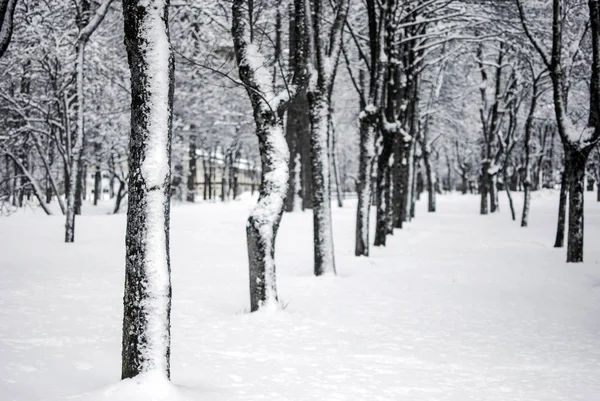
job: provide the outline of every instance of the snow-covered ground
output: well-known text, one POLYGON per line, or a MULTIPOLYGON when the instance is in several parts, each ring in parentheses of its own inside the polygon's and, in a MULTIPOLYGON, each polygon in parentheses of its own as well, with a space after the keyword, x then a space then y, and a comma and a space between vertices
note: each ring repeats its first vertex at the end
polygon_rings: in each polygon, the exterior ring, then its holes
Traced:
POLYGON ((502 198, 500 215, 478 216, 478 197, 455 195, 438 197, 438 214, 426 214, 424 200, 418 205, 416 220, 390 238, 386 249, 373 249, 371 258, 353 257, 355 202, 333 211, 338 277, 312 277, 312 215, 300 212, 284 215, 277 246, 279 294, 286 309, 275 313, 248 314, 247 261, 245 243, 245 221, 251 201, 222 204, 178 205, 172 209, 172 261, 173 281, 172 346, 172 386, 147 378, 144 386, 132 381, 119 384, 124 257, 125 216, 90 215, 77 218, 75 244, 63 244, 63 218, 27 213, 0 219, 0 401, 75 400, 135 401, 170 400, 218 401, 253 400, 468 401, 600 400, 600 230, 600 206, 590 193, 586 205, 586 264, 566 265, 565 250, 553 249, 557 202, 556 193, 534 193, 529 229, 510 221, 506 199, 502 198))

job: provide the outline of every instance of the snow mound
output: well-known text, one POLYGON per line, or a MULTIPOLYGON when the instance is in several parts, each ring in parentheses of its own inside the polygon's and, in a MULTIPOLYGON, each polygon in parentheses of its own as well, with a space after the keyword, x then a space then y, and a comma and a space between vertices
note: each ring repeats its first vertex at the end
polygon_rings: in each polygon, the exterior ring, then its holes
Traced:
POLYGON ((67 398, 67 400, 84 401, 195 401, 201 399, 201 396, 195 397, 191 396, 187 391, 183 391, 173 384, 165 377, 161 374, 157 372, 151 372, 136 376, 135 378, 127 379, 103 389, 88 393, 67 398))

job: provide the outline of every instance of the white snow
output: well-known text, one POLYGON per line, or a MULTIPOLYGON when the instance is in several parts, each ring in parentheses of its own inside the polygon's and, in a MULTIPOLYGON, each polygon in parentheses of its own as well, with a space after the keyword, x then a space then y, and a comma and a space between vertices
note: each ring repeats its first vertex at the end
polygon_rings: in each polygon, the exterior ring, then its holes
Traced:
POLYGON ((169 96, 169 62, 171 55, 171 49, 165 23, 162 18, 162 12, 164 8, 164 0, 146 0, 141 2, 140 6, 145 6, 148 10, 147 17, 143 21, 142 29, 146 32, 147 41, 145 51, 148 66, 147 70, 149 86, 148 91, 149 97, 148 102, 149 106, 147 113, 149 117, 149 135, 145 158, 142 165, 142 173, 148 188, 162 186, 169 172, 167 147, 170 109, 168 102, 169 96))
MULTIPOLYGON (((426 213, 426 202, 418 202, 416 219, 388 238, 388 248, 371 248, 371 258, 353 257, 356 202, 347 201, 343 209, 332 208, 338 277, 315 278, 312 274, 312 213, 285 214, 277 241, 278 289, 286 308, 273 313, 246 314, 249 305, 245 221, 256 200, 248 197, 242 202, 176 206, 172 214, 172 242, 173 292, 171 384, 152 374, 119 383, 120 369, 125 216, 83 215, 77 221, 78 238, 76 244, 63 244, 63 217, 27 212, 0 219, 0 399, 8 401, 63 400, 92 401, 199 401, 307 400, 514 401, 598 401, 600 392, 600 250, 600 208, 591 192, 586 200, 586 264, 565 264, 565 249, 552 249, 558 198, 555 192, 533 192, 530 227, 525 229, 510 220, 506 198, 501 194, 501 214, 480 217, 478 196, 447 195, 438 197, 438 213, 426 213)), ((519 209, 522 202, 520 194, 513 194, 519 209)))
POLYGON ((171 50, 165 22, 161 17, 165 6, 164 0, 148 0, 140 4, 148 8, 147 16, 143 21, 142 29, 146 31, 146 42, 145 55, 147 59, 148 91, 148 138, 140 171, 146 184, 146 206, 147 218, 146 223, 148 232, 145 252, 147 281, 145 285, 148 297, 139 303, 147 321, 148 333, 145 343, 140 345, 139 352, 144 355, 144 365, 140 369, 145 372, 156 370, 166 373, 165 356, 171 340, 166 335, 168 324, 168 295, 171 289, 167 258, 164 208, 167 200, 163 190, 165 182, 168 182, 170 169, 169 163, 168 142, 170 110, 169 103, 169 62, 171 55, 171 50))

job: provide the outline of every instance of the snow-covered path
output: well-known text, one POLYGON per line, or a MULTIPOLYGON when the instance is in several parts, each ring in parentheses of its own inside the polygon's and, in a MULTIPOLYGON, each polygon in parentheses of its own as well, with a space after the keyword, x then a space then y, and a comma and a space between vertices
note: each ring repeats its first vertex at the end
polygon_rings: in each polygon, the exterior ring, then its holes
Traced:
MULTIPOLYGON (((280 298, 287 306, 283 312, 249 314, 244 221, 251 203, 185 205, 173 207, 172 226, 173 312, 172 321, 172 379, 183 396, 193 400, 320 400, 372 400, 535 401, 600 400, 600 247, 600 205, 590 196, 586 205, 586 264, 566 265, 565 250, 552 249, 557 199, 553 193, 534 194, 530 227, 525 230, 510 220, 505 202, 500 215, 478 216, 478 197, 454 195, 439 198, 439 213, 427 215, 424 203, 419 204, 416 220, 392 236, 386 249, 373 249, 371 258, 353 257, 355 204, 349 201, 344 209, 333 209, 338 277, 312 277, 312 215, 300 212, 284 216, 277 247, 280 298)), ((58 400, 114 384, 119 380, 125 216, 85 216, 77 220, 77 244, 62 244, 62 217, 20 215, 0 219, 0 400, 11 401, 58 400)), ((115 393, 106 400, 121 400, 115 393)))

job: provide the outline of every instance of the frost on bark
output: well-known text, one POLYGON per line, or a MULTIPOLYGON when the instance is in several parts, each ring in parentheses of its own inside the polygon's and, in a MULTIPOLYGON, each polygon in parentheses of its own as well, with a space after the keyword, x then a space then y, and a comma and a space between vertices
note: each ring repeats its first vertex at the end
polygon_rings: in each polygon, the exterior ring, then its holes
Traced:
POLYGON ((314 245, 314 272, 317 276, 325 274, 335 274, 335 266, 333 242, 330 187, 329 182, 330 175, 329 171, 330 167, 328 145, 328 132, 329 104, 321 92, 309 92, 311 132, 311 145, 313 200, 313 223, 314 245))
POLYGON ((567 262, 583 262, 583 199, 585 168, 590 151, 597 143, 600 137, 600 0, 588 0, 590 20, 592 56, 589 101, 589 116, 586 126, 582 129, 574 123, 569 115, 567 105, 567 89, 569 77, 565 73, 563 62, 563 29, 566 23, 565 0, 552 0, 552 47, 549 56, 543 48, 541 43, 529 28, 521 0, 516 0, 522 26, 528 38, 540 55, 549 72, 552 83, 554 107, 558 131, 560 135, 565 153, 565 168, 561 185, 561 196, 559 210, 559 218, 555 247, 562 246, 564 234, 564 220, 563 216, 566 206, 566 192, 569 192, 569 235, 567 249, 567 262))
POLYGON ((168 0, 123 0, 125 42, 131 74, 131 128, 129 148, 129 190, 126 238, 126 266, 122 352, 122 379, 130 378, 142 373, 153 371, 170 377, 170 329, 171 287, 169 245, 170 187, 171 179, 170 166, 173 93, 173 60, 170 44, 168 22, 168 0))
POLYGON ((102 21, 107 12, 112 0, 105 0, 103 4, 98 8, 92 18, 90 18, 90 1, 83 0, 80 5, 79 15, 77 19, 78 33, 76 44, 76 74, 75 78, 76 84, 77 126, 72 139, 70 149, 68 149, 68 173, 66 176, 66 205, 65 242, 70 243, 74 242, 75 238, 75 217, 77 210, 77 194, 79 190, 80 197, 84 178, 82 174, 83 162, 83 154, 85 142, 84 113, 84 73, 85 49, 90 37, 102 21))
POLYGON ((2 57, 9 45, 12 36, 13 26, 13 20, 14 12, 17 0, 0 0, 0 57, 2 57))
POLYGON ((310 135, 313 196, 314 252, 314 272, 317 276, 325 274, 335 274, 335 267, 332 226, 330 184, 329 129, 331 121, 331 99, 337 66, 341 51, 342 34, 349 6, 349 0, 336 0, 334 6, 336 10, 335 18, 331 24, 324 22, 324 5, 322 0, 312 0, 311 5, 311 12, 312 20, 310 46, 314 51, 314 57, 310 67, 311 75, 307 93, 310 117, 310 135))
MULTIPOLYGON (((365 113, 360 119, 359 134, 359 163, 357 189, 358 201, 356 223, 355 256, 369 256, 369 227, 371 196, 371 172, 372 160, 375 154, 374 133, 374 128, 375 124, 368 120, 376 117, 365 113)), ((377 201, 379 211, 380 199, 381 195, 377 201)))
MULTIPOLYGON (((262 164, 262 171, 258 202, 250 214, 246 226, 249 266, 251 312, 263 308, 276 308, 278 303, 276 281, 275 250, 276 236, 284 209, 288 186, 289 173, 288 169, 289 151, 283 129, 284 114, 290 103, 305 88, 306 74, 304 70, 294 76, 290 86, 276 95, 270 79, 268 67, 265 60, 252 40, 252 27, 249 21, 250 3, 243 0, 234 0, 232 8, 232 32, 235 52, 239 70, 239 75, 246 88, 253 110, 262 164)), ((294 6, 296 21, 296 37, 299 43, 296 47, 296 60, 302 60, 305 56, 305 41, 297 38, 306 38, 305 9, 304 0, 294 0, 294 6)))

